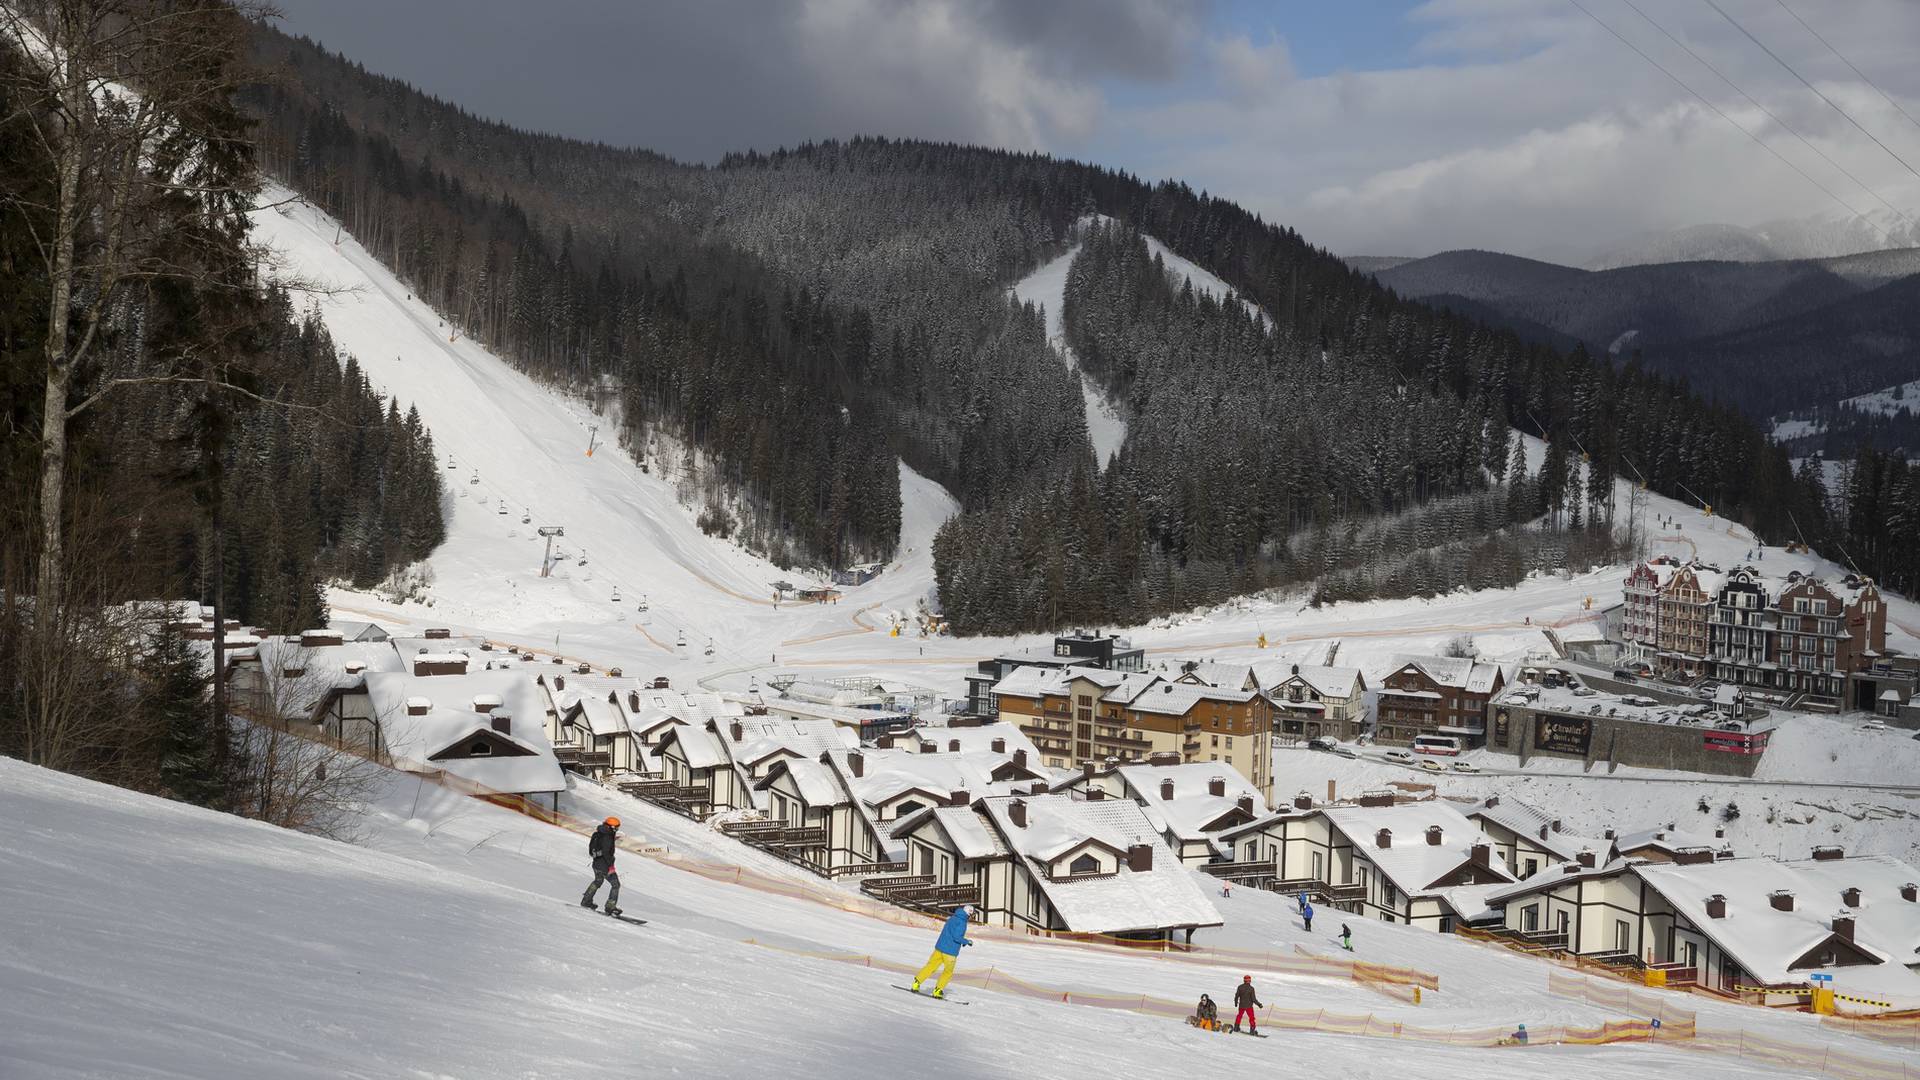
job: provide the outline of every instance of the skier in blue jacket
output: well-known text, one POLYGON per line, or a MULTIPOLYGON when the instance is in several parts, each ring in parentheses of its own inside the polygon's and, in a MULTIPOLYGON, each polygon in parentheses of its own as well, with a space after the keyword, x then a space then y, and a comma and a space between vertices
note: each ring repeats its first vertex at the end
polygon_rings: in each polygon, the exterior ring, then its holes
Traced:
POLYGON ((962 905, 951 914, 944 924, 928 961, 914 977, 911 989, 917 993, 923 981, 940 971, 932 997, 944 997, 944 990, 955 973, 958 953, 961 948, 974 943, 965 936, 974 909, 969 905, 962 905))
POLYGON ((1300 910, 1303 920, 1303 926, 1305 930, 1310 931, 1313 917, 1313 908, 1304 892, 1299 897, 1300 910))

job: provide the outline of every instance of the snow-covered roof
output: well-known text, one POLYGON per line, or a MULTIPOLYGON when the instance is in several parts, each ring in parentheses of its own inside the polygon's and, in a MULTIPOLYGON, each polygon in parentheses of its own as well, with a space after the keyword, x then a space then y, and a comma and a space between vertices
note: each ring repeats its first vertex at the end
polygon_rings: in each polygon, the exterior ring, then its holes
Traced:
POLYGON ((1282 660, 1275 660, 1256 664, 1254 669, 1261 686, 1270 691, 1282 686, 1297 677, 1314 691, 1324 697, 1345 698, 1352 696, 1364 682, 1361 671, 1355 667, 1297 664, 1282 660))
POLYGON ((391 754, 410 768, 435 767, 503 793, 529 793, 565 790, 565 780, 546 735, 544 693, 524 671, 497 670, 438 676, 415 676, 407 671, 372 672, 366 676, 366 689, 373 715, 379 718, 391 754), (435 757, 482 732, 491 733, 483 738, 502 738, 528 752, 523 755, 501 753, 475 757, 435 757), (473 709, 474 698, 496 697, 503 704, 487 714, 473 709), (507 718, 509 733, 493 731, 496 718, 507 718), (408 706, 427 710, 421 715, 413 715, 408 706))
POLYGON ((1817 912, 1829 905, 1842 905, 1842 894, 1849 889, 1860 889, 1859 903, 1851 907, 1857 922, 1857 937, 1892 955, 1902 964, 1920 963, 1920 902, 1906 900, 1901 893, 1904 887, 1920 885, 1920 870, 1891 855, 1847 856, 1843 858, 1791 860, 1784 863, 1806 880, 1825 887, 1825 892, 1797 898, 1817 912))
POLYGON ((756 783, 755 787, 765 791, 782 772, 790 778, 801 798, 809 808, 831 807, 846 804, 851 800, 831 767, 819 760, 796 758, 777 762, 770 768, 766 777, 756 783))
POLYGON ((583 720, 588 731, 595 736, 623 735, 629 732, 626 716, 623 711, 605 696, 597 694, 585 694, 577 697, 568 711, 583 720))
MULTIPOLYGON (((1752 857, 1693 864, 1638 864, 1630 869, 1666 899, 1704 935, 1724 949, 1751 975, 1766 984, 1799 982, 1810 968, 1792 966, 1835 934, 1830 923, 1841 903, 1824 881, 1807 877, 1791 866, 1770 858, 1752 857), (1794 894, 1793 910, 1781 911, 1770 902, 1770 896, 1780 890, 1794 894), (1717 918, 1707 915, 1707 900, 1715 895, 1725 897, 1725 916, 1717 918)), ((1856 931, 1855 946, 1883 961, 1889 958, 1856 931)))
POLYGON ((1027 861, 1030 874, 1069 929, 1076 932, 1107 933, 1221 925, 1222 919, 1196 881, 1194 873, 1179 862, 1137 804, 1126 800, 1079 801, 1063 795, 1025 796, 1026 826, 1014 826, 1009 809, 1014 797, 990 798, 979 803, 1012 854, 1027 861), (1048 877, 1048 862, 1092 839, 1121 853, 1117 874, 1060 881, 1048 877), (1129 870, 1125 852, 1136 844, 1152 848, 1152 869, 1144 871, 1129 870))
POLYGON ((1556 865, 1513 884, 1501 885, 1490 890, 1485 898, 1489 904, 1502 905, 1521 897, 1553 889, 1565 883, 1615 875, 1634 865, 1639 865, 1639 861, 1620 858, 1609 860, 1597 858, 1595 867, 1585 867, 1572 861, 1556 865))
POLYGON ((659 742, 660 753, 664 756, 669 746, 677 746, 679 755, 692 769, 707 769, 731 765, 729 759, 719 737, 707 728, 684 725, 672 728, 659 742))
POLYGON ((1196 680, 1200 684, 1227 689, 1237 690, 1246 688, 1250 683, 1255 682, 1251 665, 1243 663, 1226 663, 1214 661, 1198 661, 1188 670, 1183 663, 1179 678, 1196 680))
POLYGON ((1585 837, 1557 830, 1553 827, 1558 818, 1544 810, 1505 795, 1498 795, 1482 802, 1466 811, 1466 818, 1496 825, 1525 838, 1535 845, 1565 860, 1574 860, 1582 850, 1591 850, 1598 860, 1607 857, 1612 841, 1585 837))
POLYGON ((1032 666, 1022 666, 1014 669, 994 684, 993 692, 999 695, 1038 698, 1049 695, 1064 694, 1067 682, 1066 669, 1032 666))
POLYGON ((1661 851, 1670 855, 1685 850, 1708 849, 1718 852, 1730 851, 1731 847, 1726 840, 1709 834, 1679 829, 1673 823, 1628 833, 1617 834, 1613 842, 1614 849, 1624 854, 1650 849, 1661 851))
POLYGON ((298 637, 274 636, 261 640, 256 648, 268 694, 289 699, 279 703, 283 715, 306 715, 329 690, 359 686, 367 672, 398 671, 402 669, 400 659, 382 642, 356 642, 314 647, 303 646, 298 637), (283 673, 290 669, 302 671, 301 675, 292 678, 283 673), (360 670, 351 673, 346 669, 356 665, 360 670))
MULTIPOLYGON (((1471 859, 1471 848, 1476 844, 1494 845, 1494 839, 1452 806, 1436 801, 1380 806, 1329 807, 1320 812, 1351 841, 1356 855, 1365 857, 1408 896, 1434 895, 1434 884, 1471 859), (1383 848, 1377 843, 1380 829, 1390 830, 1390 846, 1383 848), (1440 844, 1428 843, 1428 829, 1440 826, 1440 844)), ((1503 881, 1514 880, 1504 867, 1492 859, 1487 871, 1503 881)))
POLYGON ((1003 722, 994 722, 975 726, 957 727, 932 726, 916 728, 906 734, 905 739, 915 743, 928 743, 935 746, 937 752, 949 752, 950 744, 957 742, 962 752, 992 752, 994 743, 999 740, 1003 748, 1001 753, 1009 755, 1016 751, 1026 751, 1029 761, 1037 763, 1041 757, 1028 737, 1017 725, 1003 722))
POLYGON ((1490 693, 1500 669, 1498 665, 1460 657, 1444 657, 1408 654, 1397 654, 1392 661, 1394 671, 1412 664, 1438 684, 1470 693, 1490 693))
POLYGON ((834 749, 846 749, 858 745, 858 732, 827 720, 800 719, 770 716, 745 716, 724 721, 710 721, 726 739, 729 756, 742 766, 752 767, 777 754, 816 760, 822 752, 834 749), (740 730, 740 738, 735 740, 732 733, 736 724, 740 730))
POLYGON ((955 791, 965 791, 976 797, 1010 793, 1030 787, 1035 778, 1049 778, 1030 757, 1025 775, 1002 781, 992 780, 992 774, 1013 762, 1010 754, 979 751, 928 753, 896 749, 862 749, 861 754, 862 775, 854 778, 849 767, 846 782, 858 800, 874 808, 911 790, 944 797, 955 791))
POLYGON ((416 636, 395 636, 386 642, 403 661, 410 663, 419 654, 459 653, 468 654, 483 652, 481 639, 463 636, 439 638, 431 638, 416 636))
POLYGON ((1264 816, 1267 810, 1262 794, 1234 768, 1221 762, 1160 765, 1125 765, 1117 769, 1131 797, 1145 805, 1149 818, 1164 826, 1163 831, 1182 841, 1206 839, 1242 822, 1236 819, 1223 823, 1221 819, 1240 809, 1239 799, 1251 796, 1254 817, 1264 816), (1209 793, 1214 780, 1222 781, 1225 794, 1216 796, 1209 793), (1164 783, 1173 782, 1173 799, 1161 798, 1164 783), (1219 826, 1211 833, 1207 826, 1219 826))

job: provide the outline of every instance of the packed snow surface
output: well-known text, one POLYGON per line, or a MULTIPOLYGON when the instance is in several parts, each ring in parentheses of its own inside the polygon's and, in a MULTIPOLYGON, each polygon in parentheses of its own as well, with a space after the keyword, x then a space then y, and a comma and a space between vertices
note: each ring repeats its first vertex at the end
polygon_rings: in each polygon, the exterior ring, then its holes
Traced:
POLYGON ((1068 273, 1080 249, 1078 245, 1048 262, 1012 286, 1012 293, 1019 302, 1039 306, 1043 311, 1048 339, 1079 381, 1084 402, 1086 423, 1098 466, 1104 469, 1125 440, 1126 423, 1117 406, 1079 365, 1078 358, 1067 341, 1064 328, 1064 293, 1068 273))
MULTIPOLYGON (((12 1079, 145 1076, 225 1078, 775 1076, 810 1078, 1089 1076, 1089 1063, 1123 1055, 1136 1075, 1182 1075, 1204 1054, 1209 1071, 1246 1075, 1281 1064, 1339 1076, 1457 1074, 1537 1080, 1540 1053, 1287 1031, 1266 1042, 1207 1035, 1170 1020, 961 985, 968 1008, 909 998, 891 986, 901 975, 798 953, 872 955, 876 962, 919 964, 931 946, 935 925, 896 925, 827 905, 713 881, 631 853, 620 857, 624 907, 650 924, 621 925, 574 906, 587 880, 584 837, 388 773, 356 845, 320 840, 0 759, 0 902, 9 930, 0 947, 0 1074, 12 1079)), ((1405 927, 1358 924, 1355 948, 1372 957, 1437 973, 1443 988, 1417 1007, 1340 979, 1251 970, 1265 1003, 1446 1028, 1596 1022, 1613 1015, 1601 1007, 1544 993, 1546 965, 1510 953, 1405 927)), ((1194 1000, 1204 991, 1225 1002, 1243 972, 1146 955, 1030 943, 976 930, 961 970, 995 970, 1032 984, 1194 1000)), ((1677 1073, 1713 1080, 1778 1074, 1757 1063, 1668 1045, 1553 1048, 1552 1075, 1578 1078, 1677 1073)), ((1240 891, 1218 903, 1229 924, 1212 933, 1215 944, 1331 952, 1338 923, 1307 934, 1281 897, 1240 891)), ((619 812, 630 836, 695 858, 733 847, 715 832, 597 790, 566 797, 562 807, 587 816, 619 812)), ((1834 1037, 1800 1018, 1677 998, 1723 1029, 1747 1024, 1821 1044, 1834 1037)), ((754 867, 820 889, 822 883, 766 858, 754 867)))

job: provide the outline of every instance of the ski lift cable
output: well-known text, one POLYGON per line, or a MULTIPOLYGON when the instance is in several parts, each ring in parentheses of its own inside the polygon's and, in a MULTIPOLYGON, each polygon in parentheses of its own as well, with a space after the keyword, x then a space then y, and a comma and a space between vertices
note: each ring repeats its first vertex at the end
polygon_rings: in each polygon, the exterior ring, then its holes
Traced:
POLYGON ((1909 225, 1917 224, 1914 218, 1890 202, 1872 187, 1815 145, 1765 105, 1742 89, 1710 62, 1655 20, 1631 0, 1622 0, 1625 4, 1724 83, 1816 155, 1909 225))
POLYGON ((1776 0, 1780 7, 1784 10, 1866 84, 1877 92, 1904 117, 1919 130, 1920 122, 1895 99, 1890 96, 1808 23, 1783 0, 1776 0))
POLYGON ((1883 242, 1892 243, 1891 236, 1847 201, 1743 125, 1602 19, 1578 0, 1567 0, 1577 9, 1707 107, 1714 113, 1825 194, 1853 217, 1860 218, 1881 236, 1883 242))

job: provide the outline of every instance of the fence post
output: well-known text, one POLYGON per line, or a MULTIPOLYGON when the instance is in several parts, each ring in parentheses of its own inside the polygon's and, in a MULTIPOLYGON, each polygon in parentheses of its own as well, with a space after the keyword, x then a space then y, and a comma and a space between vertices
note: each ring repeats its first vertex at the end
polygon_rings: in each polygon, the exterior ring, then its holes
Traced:
POLYGON ((991 979, 995 968, 991 964, 985 979, 983 986, 990 987, 991 983, 991 979))

